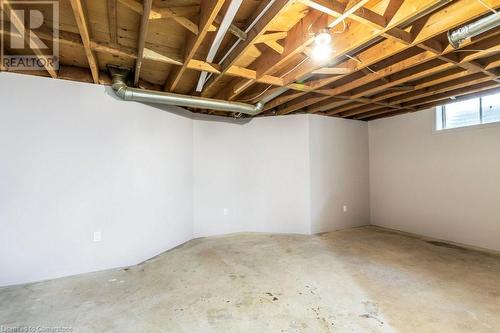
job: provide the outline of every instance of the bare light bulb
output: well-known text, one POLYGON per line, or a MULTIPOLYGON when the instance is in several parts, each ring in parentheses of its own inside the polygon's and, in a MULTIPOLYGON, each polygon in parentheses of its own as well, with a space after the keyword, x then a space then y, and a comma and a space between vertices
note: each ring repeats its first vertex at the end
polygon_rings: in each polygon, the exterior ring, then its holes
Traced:
POLYGON ((330 32, 326 29, 322 29, 315 37, 315 41, 316 45, 321 45, 330 44, 331 40, 331 36, 330 32))
POLYGON ((332 52, 331 43, 331 35, 326 28, 319 33, 315 37, 315 41, 314 39, 315 44, 312 50, 312 58, 317 61, 322 61, 327 60, 330 56, 332 52))

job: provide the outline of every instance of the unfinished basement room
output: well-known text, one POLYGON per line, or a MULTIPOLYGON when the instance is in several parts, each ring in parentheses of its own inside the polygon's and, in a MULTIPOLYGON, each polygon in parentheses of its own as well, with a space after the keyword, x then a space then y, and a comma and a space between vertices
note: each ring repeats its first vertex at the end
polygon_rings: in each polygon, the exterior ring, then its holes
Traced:
POLYGON ((0 119, 0 333, 31 332, 302 333, 484 333, 500 333, 500 0, 1 0, 0 119))

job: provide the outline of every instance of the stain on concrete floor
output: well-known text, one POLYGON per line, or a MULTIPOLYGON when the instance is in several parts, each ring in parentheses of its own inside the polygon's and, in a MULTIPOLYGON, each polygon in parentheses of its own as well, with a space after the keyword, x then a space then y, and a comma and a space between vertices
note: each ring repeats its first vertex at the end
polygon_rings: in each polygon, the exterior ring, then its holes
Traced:
POLYGON ((197 239, 136 266, 11 287, 0 288, 0 324, 4 327, 29 326, 40 327, 72 327, 75 332, 350 332, 498 332, 500 327, 500 257, 452 247, 435 246, 423 240, 370 227, 363 227, 313 236, 295 235, 277 235, 248 233, 197 239))

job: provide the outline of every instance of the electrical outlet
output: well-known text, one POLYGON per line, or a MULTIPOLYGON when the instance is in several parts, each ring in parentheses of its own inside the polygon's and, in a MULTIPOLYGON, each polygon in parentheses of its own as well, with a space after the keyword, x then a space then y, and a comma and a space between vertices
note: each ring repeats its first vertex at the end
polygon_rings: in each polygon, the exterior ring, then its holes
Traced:
POLYGON ((223 215, 225 216, 229 215, 229 210, 226 208, 224 208, 223 211, 223 215))
POLYGON ((102 238, 102 235, 100 231, 95 231, 93 234, 93 241, 96 242, 100 242, 102 238))
POLYGON ((347 212, 347 205, 343 205, 343 211, 344 213, 347 212))

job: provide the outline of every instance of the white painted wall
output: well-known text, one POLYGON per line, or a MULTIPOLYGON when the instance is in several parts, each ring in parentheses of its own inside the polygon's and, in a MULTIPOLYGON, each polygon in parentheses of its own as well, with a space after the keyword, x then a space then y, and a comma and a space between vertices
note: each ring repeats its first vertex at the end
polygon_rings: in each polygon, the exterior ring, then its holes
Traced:
POLYGON ((0 81, 0 202, 0 285, 16 284, 135 264, 194 237, 245 231, 307 234, 366 224, 368 207, 366 123, 307 115, 258 118, 248 121, 202 116, 196 118, 180 109, 154 106, 118 100, 109 87, 5 73, 1 73, 0 81), (102 242, 92 242, 93 231, 102 231, 102 242), (343 204, 348 204, 348 213, 341 212, 343 204))
POLYGON ((220 118, 198 116, 194 126, 194 236, 203 236, 245 231, 289 233, 310 233, 309 208, 309 169, 308 120, 307 116, 295 116, 256 118, 246 123, 220 118), (224 215, 225 208, 228 214, 224 215))
POLYGON ((192 238, 192 119, 181 114, 175 114, 142 104, 116 100, 111 90, 102 86, 20 75, 1 73, 0 88, 2 104, 0 111, 0 285, 15 284, 134 264, 151 257, 192 238), (102 231, 102 242, 93 243, 93 231, 102 231))
POLYGON ((371 220, 372 224, 499 251, 500 243, 500 126, 486 126, 434 132, 434 110, 420 112, 369 122, 371 199, 371 220))
POLYGON ((293 115, 295 116, 258 118, 246 123, 198 116, 194 126, 194 231, 196 236, 203 236, 242 231, 252 231, 294 233, 316 233, 369 224, 368 136, 365 122, 310 115, 293 115), (343 205, 347 205, 347 212, 343 212, 343 205), (226 208, 228 215, 223 215, 226 208))
POLYGON ((366 122, 349 120, 338 118, 311 115, 309 132, 310 136, 311 218, 311 232, 316 233, 370 224, 369 197, 368 127, 366 122), (343 206, 348 210, 344 212, 343 206))

